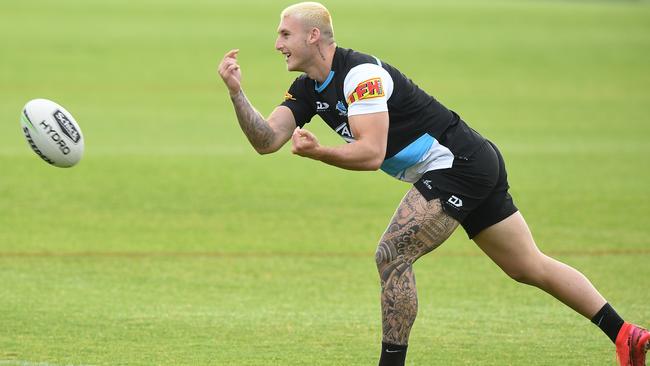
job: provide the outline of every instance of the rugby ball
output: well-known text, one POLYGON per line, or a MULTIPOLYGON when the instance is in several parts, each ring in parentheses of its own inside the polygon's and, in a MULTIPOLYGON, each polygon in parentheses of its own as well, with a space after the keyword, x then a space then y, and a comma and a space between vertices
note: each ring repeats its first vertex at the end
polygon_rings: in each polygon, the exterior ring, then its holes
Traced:
POLYGON ((52 165, 59 167, 70 167, 78 163, 84 153, 84 140, 82 132, 74 117, 64 108, 51 100, 43 99, 35 99, 28 102, 23 109, 20 119, 23 134, 29 146, 43 160, 52 165))

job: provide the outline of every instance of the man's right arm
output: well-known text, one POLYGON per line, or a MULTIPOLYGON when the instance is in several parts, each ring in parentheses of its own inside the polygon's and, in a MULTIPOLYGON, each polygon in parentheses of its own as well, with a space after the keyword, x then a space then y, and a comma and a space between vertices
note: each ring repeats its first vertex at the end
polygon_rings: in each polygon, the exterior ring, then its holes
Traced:
POLYGON ((224 57, 219 66, 218 71, 227 87, 241 128, 256 151, 261 154, 271 153, 277 151, 290 139, 296 124, 293 114, 288 107, 281 106, 276 108, 266 121, 261 115, 252 105, 243 92, 241 88, 241 71, 237 61, 237 54, 240 50, 230 50, 224 57))
POLYGON ((246 97, 241 89, 237 94, 230 96, 241 128, 251 144, 259 154, 265 154, 272 153, 280 149, 290 138, 296 126, 295 120, 293 114, 289 108, 284 106, 276 107, 266 121, 256 109, 255 109, 246 97))

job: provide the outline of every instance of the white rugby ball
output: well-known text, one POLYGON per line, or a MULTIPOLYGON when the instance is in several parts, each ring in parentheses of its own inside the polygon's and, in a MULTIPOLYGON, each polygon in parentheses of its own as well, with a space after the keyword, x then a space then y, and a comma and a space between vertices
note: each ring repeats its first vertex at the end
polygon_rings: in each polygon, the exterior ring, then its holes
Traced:
POLYGON ((82 131, 72 115, 64 108, 51 100, 43 99, 35 99, 28 102, 23 109, 20 120, 24 136, 32 150, 41 158, 48 163, 58 167, 70 167, 78 163, 84 153, 84 140, 82 131))

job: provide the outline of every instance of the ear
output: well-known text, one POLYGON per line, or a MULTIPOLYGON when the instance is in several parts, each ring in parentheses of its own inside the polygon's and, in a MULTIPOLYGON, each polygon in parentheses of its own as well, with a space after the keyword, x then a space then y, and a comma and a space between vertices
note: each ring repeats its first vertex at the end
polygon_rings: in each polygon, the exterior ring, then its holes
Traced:
POLYGON ((318 28, 312 28, 309 32, 308 38, 308 42, 311 44, 314 44, 320 41, 321 36, 321 32, 320 31, 318 28))

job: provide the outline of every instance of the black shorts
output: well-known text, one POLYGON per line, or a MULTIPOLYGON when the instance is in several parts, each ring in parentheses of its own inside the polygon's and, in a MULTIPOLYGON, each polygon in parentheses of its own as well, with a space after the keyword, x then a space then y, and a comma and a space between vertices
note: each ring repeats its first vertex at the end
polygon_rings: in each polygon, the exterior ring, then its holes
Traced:
POLYGON ((501 221, 517 211, 511 196, 508 192, 509 186, 507 180, 507 175, 503 158, 495 145, 486 140, 482 146, 468 157, 455 157, 452 167, 447 169, 433 170, 425 173, 414 185, 427 200, 440 199, 444 211, 449 215, 461 223, 470 239, 477 235, 480 231, 501 221))

